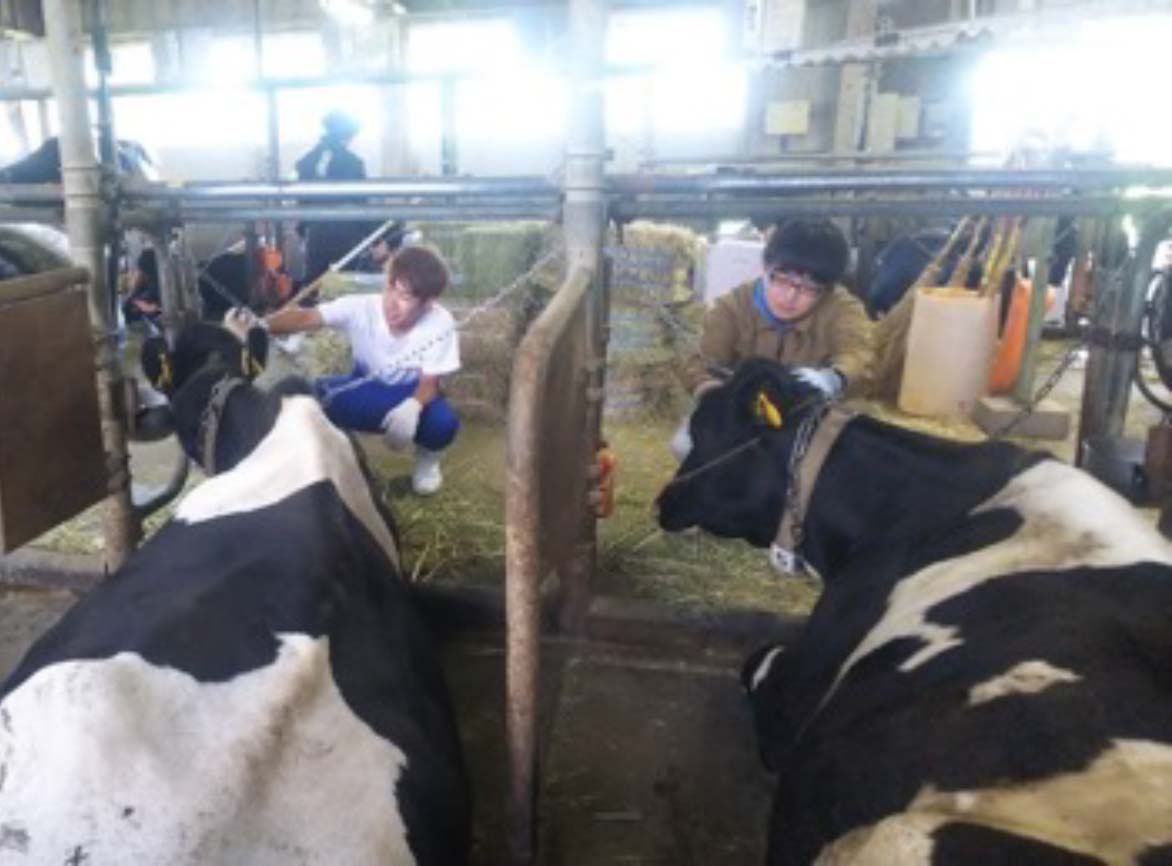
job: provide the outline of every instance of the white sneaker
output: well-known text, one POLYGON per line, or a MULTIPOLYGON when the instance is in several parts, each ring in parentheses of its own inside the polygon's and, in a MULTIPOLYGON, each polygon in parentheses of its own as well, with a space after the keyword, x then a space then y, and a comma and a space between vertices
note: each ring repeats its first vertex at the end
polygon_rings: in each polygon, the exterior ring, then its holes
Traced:
POLYGON ((417 495, 424 496, 432 495, 440 489, 443 480, 440 465, 440 453, 416 446, 415 466, 412 475, 412 488, 417 495))

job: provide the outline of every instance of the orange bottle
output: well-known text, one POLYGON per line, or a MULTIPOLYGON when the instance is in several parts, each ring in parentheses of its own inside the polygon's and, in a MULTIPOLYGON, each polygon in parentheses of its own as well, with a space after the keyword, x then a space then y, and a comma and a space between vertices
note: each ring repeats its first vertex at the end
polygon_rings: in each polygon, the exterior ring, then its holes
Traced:
MULTIPOLYGON (((989 393, 998 394, 1008 392, 1015 384, 1023 359, 1028 326, 1032 289, 1031 281, 1019 278, 1015 283, 1003 332, 995 356, 989 380, 989 393)), ((1055 304, 1055 291, 1047 286, 1045 304, 1047 312, 1055 304)))
POLYGON ((596 513, 597 518, 607 518, 613 513, 615 502, 615 473, 617 466, 617 456, 609 447, 604 439, 596 455, 598 469, 596 513))

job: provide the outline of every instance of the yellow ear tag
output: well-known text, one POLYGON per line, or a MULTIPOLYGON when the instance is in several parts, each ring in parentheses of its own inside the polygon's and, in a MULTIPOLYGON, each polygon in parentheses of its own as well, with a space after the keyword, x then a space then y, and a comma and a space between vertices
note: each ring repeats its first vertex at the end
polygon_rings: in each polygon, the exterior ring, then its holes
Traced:
POLYGON ((763 391, 758 393, 756 405, 756 415, 770 427, 776 429, 780 429, 783 425, 782 415, 780 410, 768 397, 763 391))
POLYGON ((251 378, 260 375, 263 371, 263 367, 250 352, 247 347, 243 347, 241 357, 241 372, 246 376, 251 378))
POLYGON ((162 391, 168 390, 172 383, 172 374, 169 357, 165 352, 159 356, 160 364, 160 369, 157 383, 155 384, 155 388, 162 391))

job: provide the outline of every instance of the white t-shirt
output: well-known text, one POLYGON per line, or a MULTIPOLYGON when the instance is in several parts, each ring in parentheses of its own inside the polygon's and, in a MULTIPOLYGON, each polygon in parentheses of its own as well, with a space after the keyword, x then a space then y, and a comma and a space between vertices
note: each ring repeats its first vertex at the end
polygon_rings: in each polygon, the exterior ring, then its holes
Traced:
POLYGON ((391 382, 414 378, 424 375, 438 376, 453 373, 460 368, 458 335, 454 318, 448 310, 434 301, 408 332, 400 336, 393 335, 383 317, 381 293, 346 296, 323 304, 319 308, 325 325, 343 332, 349 340, 355 364, 391 382))

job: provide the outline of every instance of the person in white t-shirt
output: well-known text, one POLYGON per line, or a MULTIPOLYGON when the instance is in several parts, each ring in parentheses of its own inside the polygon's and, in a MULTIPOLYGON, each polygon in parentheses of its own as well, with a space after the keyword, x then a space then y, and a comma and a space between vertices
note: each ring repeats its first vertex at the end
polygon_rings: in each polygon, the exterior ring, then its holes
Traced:
POLYGON ((293 308, 267 316, 265 323, 273 334, 285 334, 330 327, 345 333, 351 345, 355 369, 350 374, 322 377, 314 385, 327 416, 339 427, 367 432, 381 432, 389 447, 400 450, 415 444, 416 463, 412 477, 413 488, 418 495, 431 495, 443 484, 438 454, 454 440, 460 421, 441 391, 441 378, 460 369, 458 332, 452 314, 436 301, 449 284, 448 268, 435 252, 413 245, 397 252, 387 264, 385 285, 382 293, 346 296, 313 308, 293 308))

